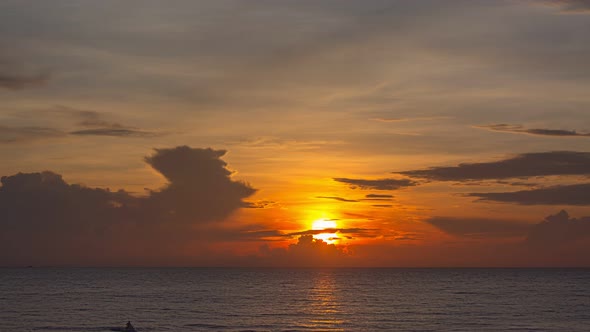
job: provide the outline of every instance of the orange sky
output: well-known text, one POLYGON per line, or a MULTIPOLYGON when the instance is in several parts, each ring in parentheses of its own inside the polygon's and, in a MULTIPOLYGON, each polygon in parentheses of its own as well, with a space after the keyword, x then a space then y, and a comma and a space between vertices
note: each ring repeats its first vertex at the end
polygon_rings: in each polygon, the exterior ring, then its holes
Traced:
POLYGON ((210 2, 162 1, 149 2, 3 2, 0 8, 0 106, 0 215, 0 265, 351 266, 590 266, 590 43, 590 9, 585 1, 334 1, 220 1, 210 2))

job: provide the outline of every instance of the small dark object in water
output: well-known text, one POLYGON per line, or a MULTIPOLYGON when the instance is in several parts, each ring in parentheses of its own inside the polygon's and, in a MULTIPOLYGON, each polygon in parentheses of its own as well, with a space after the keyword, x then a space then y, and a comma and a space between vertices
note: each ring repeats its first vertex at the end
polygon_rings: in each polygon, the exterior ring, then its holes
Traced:
POLYGON ((130 322, 129 320, 127 323, 124 331, 127 332, 136 332, 135 328, 134 328, 130 322))

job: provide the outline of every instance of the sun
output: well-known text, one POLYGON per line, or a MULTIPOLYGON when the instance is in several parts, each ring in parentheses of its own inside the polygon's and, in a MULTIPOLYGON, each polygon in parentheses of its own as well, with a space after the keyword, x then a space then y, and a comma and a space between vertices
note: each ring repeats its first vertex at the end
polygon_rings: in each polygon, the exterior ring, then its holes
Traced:
MULTIPOLYGON (((337 228, 337 224, 334 220, 324 219, 319 219, 312 222, 312 229, 317 231, 322 230, 332 230, 337 228)), ((327 233, 323 233, 313 234, 313 238, 321 240, 329 244, 335 244, 339 239, 335 232, 329 232, 331 233, 325 232, 327 233)))

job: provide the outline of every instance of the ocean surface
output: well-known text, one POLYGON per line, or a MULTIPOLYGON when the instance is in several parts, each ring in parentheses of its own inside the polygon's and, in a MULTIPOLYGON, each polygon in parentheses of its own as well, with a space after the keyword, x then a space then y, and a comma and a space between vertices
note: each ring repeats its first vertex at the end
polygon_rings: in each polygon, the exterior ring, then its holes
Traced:
POLYGON ((220 268, 123 268, 119 269, 69 268, 29 268, 25 269, 0 269, 0 331, 107 331, 123 327, 129 319, 139 332, 164 331, 590 331, 590 269, 242 269, 220 268))

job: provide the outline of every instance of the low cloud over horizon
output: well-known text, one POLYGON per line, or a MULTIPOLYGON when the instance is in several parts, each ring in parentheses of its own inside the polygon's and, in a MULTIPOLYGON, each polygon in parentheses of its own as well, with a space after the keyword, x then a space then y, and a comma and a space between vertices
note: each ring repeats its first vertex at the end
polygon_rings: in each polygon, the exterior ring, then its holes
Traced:
MULTIPOLYGON (((222 158, 227 151, 180 146, 172 149, 159 149, 145 158, 146 162, 169 181, 163 188, 148 191, 147 196, 134 196, 124 190, 114 191, 66 183, 59 174, 48 171, 37 173, 22 173, 1 177, 0 198, 0 265, 138 265, 213 264, 213 258, 221 264, 256 266, 354 266, 360 264, 363 258, 354 252, 363 253, 362 246, 338 246, 313 238, 317 234, 332 233, 339 239, 385 239, 386 230, 359 227, 315 229, 287 232, 254 225, 248 228, 225 220, 239 209, 251 206, 245 200, 257 191, 249 184, 231 179, 231 174, 222 158), (274 247, 264 244, 255 255, 223 254, 210 248, 220 243, 245 242, 271 243, 279 239, 298 239, 287 247, 274 247)), ((555 246, 563 247, 569 238, 576 238, 577 247, 586 250, 586 240, 590 235, 590 216, 572 220, 564 211, 537 225, 524 223, 519 221, 453 217, 432 217, 424 221, 450 235, 475 239, 523 238, 522 245, 542 243, 549 233, 560 234, 561 241, 551 240, 555 246)), ((415 235, 392 235, 388 241, 416 240, 415 235)), ((393 195, 377 194, 365 195, 374 199, 391 199, 393 195)), ((522 259, 526 249, 514 249, 516 255, 522 259)), ((395 261, 385 260, 381 264, 396 266, 395 261)), ((327 196, 322 198, 341 200, 336 197, 327 196)))

